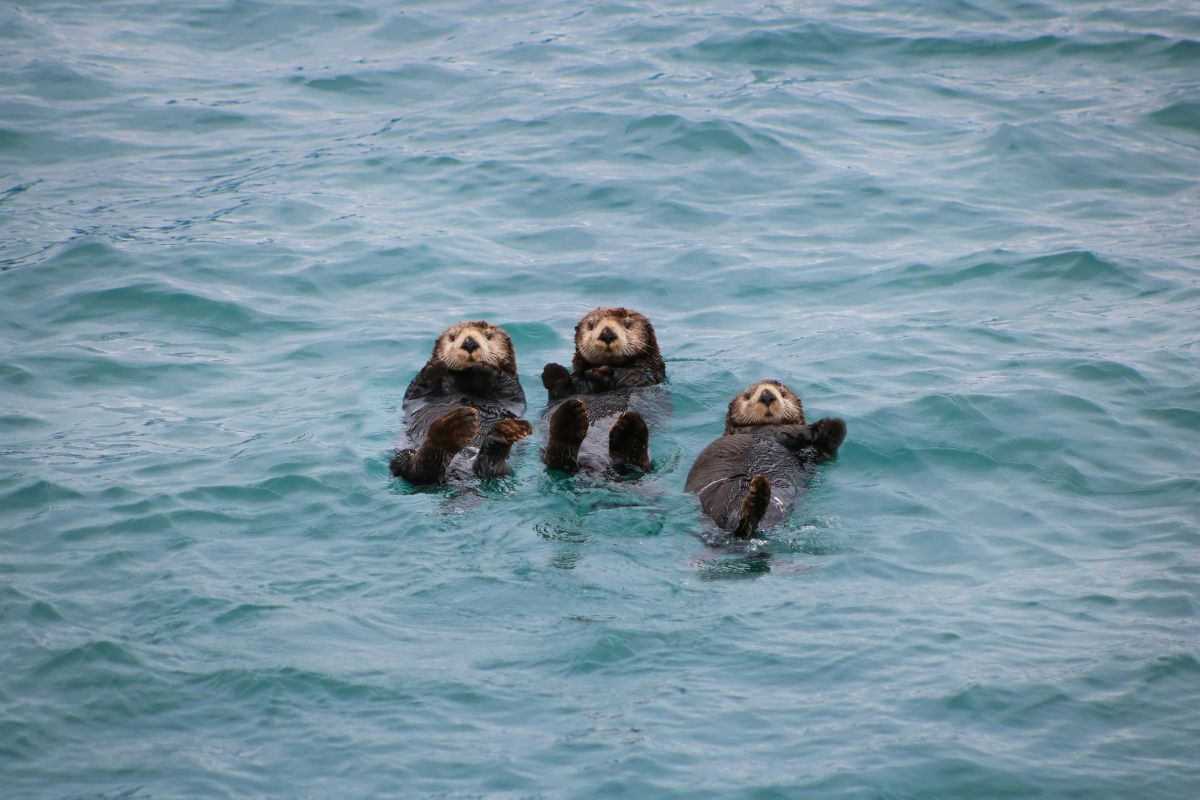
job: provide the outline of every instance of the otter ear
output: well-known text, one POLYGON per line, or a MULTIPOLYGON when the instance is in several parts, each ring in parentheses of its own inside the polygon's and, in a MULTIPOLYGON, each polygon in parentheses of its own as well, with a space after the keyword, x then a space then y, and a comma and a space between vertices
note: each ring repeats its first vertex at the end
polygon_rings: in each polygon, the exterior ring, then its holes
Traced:
POLYGON ((741 393, 737 392, 729 402, 727 408, 726 421, 727 425, 732 422, 734 411, 739 397, 741 393))
POLYGON ((659 347, 656 338, 654 327, 648 317, 638 314, 641 320, 645 334, 645 344, 643 349, 648 352, 659 352, 659 347))
POLYGON ((517 364, 515 352, 515 347, 511 336, 502 328, 496 328, 502 337, 507 350, 507 355, 503 362, 506 370, 513 376, 517 376, 517 364))
POLYGON ((727 411, 723 435, 730 435, 734 430, 734 424, 733 417, 734 409, 737 399, 737 395, 735 395, 734 399, 730 401, 727 411))

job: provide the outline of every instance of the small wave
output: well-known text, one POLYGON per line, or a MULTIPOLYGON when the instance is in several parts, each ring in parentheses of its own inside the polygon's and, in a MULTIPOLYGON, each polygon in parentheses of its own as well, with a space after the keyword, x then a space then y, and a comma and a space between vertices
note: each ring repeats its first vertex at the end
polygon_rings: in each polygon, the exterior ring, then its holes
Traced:
POLYGON ((114 90, 110 83, 91 75, 84 75, 61 61, 39 59, 12 74, 11 79, 15 81, 19 90, 32 96, 55 101, 90 100, 106 97, 112 94, 114 90))
POLYGON ((755 129, 746 123, 725 119, 692 120, 675 114, 656 114, 631 121, 624 128, 624 139, 635 148, 632 152, 657 160, 669 153, 690 157, 696 154, 739 157, 753 154, 795 161, 798 157, 794 151, 775 137, 755 129))
POLYGON ((1155 34, 1087 38, 1045 34, 1034 36, 995 34, 987 35, 964 33, 954 36, 920 35, 910 36, 864 30, 821 22, 806 22, 780 30, 761 30, 711 36, 694 45, 673 50, 672 56, 684 61, 731 62, 763 67, 801 66, 845 69, 847 61, 863 63, 866 55, 895 60, 939 63, 945 59, 1017 59, 1046 54, 1078 57, 1085 56, 1109 59, 1127 57, 1143 60, 1148 56, 1163 55, 1171 63, 1188 62, 1200 55, 1200 45, 1190 40, 1174 39, 1155 34))
POLYGON ((45 509, 53 507, 56 503, 81 499, 85 496, 68 487, 45 480, 37 480, 29 483, 0 497, 0 503, 7 509, 19 510, 24 509, 45 509))
POLYGON ((397 13, 384 23, 373 29, 370 34, 371 37, 394 43, 406 45, 443 38, 459 29, 459 26, 431 13, 422 13, 406 10, 397 13))
POLYGON ((227 626, 258 618, 273 611, 285 608, 285 606, 248 603, 244 603, 219 614, 212 621, 219 626, 227 626))
MULTIPOLYGON (((1104 285, 1129 289, 1138 288, 1144 281, 1143 276, 1089 251, 1065 251, 1019 260, 1011 255, 983 260, 973 258, 938 268, 927 264, 913 264, 884 273, 886 286, 925 289, 951 287, 966 283, 985 282, 1000 290, 1010 281, 1051 281, 1075 284, 1092 288, 1104 285)), ((1016 291, 1022 291, 1014 284, 1008 284, 1016 291)))
POLYGON ((445 91, 472 80, 470 74, 430 64, 417 64, 389 70, 364 70, 327 77, 314 77, 293 76, 288 80, 293 83, 301 83, 308 88, 319 91, 349 96, 369 96, 374 99, 386 101, 389 97, 408 104, 421 100, 436 99, 442 97, 445 91))
POLYGON ((272 669, 230 668, 188 676, 187 683, 201 686, 210 691, 227 693, 241 700, 276 697, 282 694, 307 699, 323 696, 341 701, 373 701, 409 704, 418 701, 413 695, 399 690, 348 678, 342 678, 325 673, 286 667, 272 669))
MULTIPOLYGON (((181 501, 212 506, 216 509, 226 509, 231 505, 248 509, 252 509, 284 500, 299 502, 306 498, 325 498, 341 496, 341 490, 313 477, 294 473, 274 477, 264 481, 247 485, 222 485, 200 486, 186 490, 178 496, 181 501)), ((219 517, 213 521, 221 521, 219 517)))
POLYGON ((307 87, 318 90, 345 93, 368 93, 379 88, 377 83, 360 79, 351 75, 339 75, 332 78, 320 78, 305 80, 304 83, 307 87))
POLYGON ((1164 107, 1145 116, 1148 120, 1158 124, 1195 132, 1200 132, 1200 102, 1181 101, 1164 107))
POLYGON ((976 143, 974 156, 963 161, 958 171, 990 174, 995 182, 1016 195, 1036 195, 1039 191, 1101 190, 1126 192, 1158 198, 1191 190, 1192 183, 1179 174, 1179 166, 1156 148, 1142 146, 1128 138, 1098 137, 1090 129, 1058 120, 1038 120, 1016 123, 1002 122, 976 143))
POLYGON ((1067 251, 1031 259, 1022 264, 1016 276, 1028 280, 1055 279, 1082 283, 1090 285, 1105 284, 1121 286, 1133 286, 1138 281, 1135 275, 1112 262, 1104 259, 1089 251, 1067 251))
MULTIPOLYGON (((212 296, 190 287, 186 288, 157 281, 144 281, 110 288, 72 291, 61 296, 53 317, 55 324, 70 325, 92 320, 111 320, 126 317, 144 321, 149 313, 171 319, 173 324, 200 328, 217 335, 234 337, 258 333, 296 331, 316 328, 312 323, 283 319, 250 307, 247 303, 230 298, 212 296)), ((71 255, 75 259, 81 254, 75 250, 71 255)))
POLYGON ((60 650, 48 659, 39 664, 36 670, 39 676, 48 676, 61 671, 73 670, 79 667, 87 667, 90 674, 99 665, 110 665, 126 667, 142 665, 141 660, 130 650, 114 642, 106 640, 96 640, 83 645, 60 650))

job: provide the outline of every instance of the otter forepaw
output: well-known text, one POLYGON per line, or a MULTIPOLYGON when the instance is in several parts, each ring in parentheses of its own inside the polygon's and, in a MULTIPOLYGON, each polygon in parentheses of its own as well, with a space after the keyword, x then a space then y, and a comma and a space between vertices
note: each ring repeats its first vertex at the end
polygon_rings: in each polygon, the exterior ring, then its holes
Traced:
POLYGON ((778 430, 774 437, 777 442, 794 453, 814 445, 811 430, 808 426, 799 425, 778 430))
POLYGON ((485 363, 473 363, 464 368, 462 372, 477 379, 486 380, 494 377, 500 374, 501 370, 496 365, 485 363))
POLYGON ((590 368, 583 372, 583 377, 591 391, 605 391, 614 388, 615 382, 614 372, 609 365, 603 365, 590 368))
POLYGON ((573 385, 570 373, 564 366, 556 363, 547 363, 543 369, 542 376, 542 382, 547 391, 551 401, 560 399, 573 393, 573 385))
POLYGON ((648 449, 649 430, 644 420, 637 412, 627 410, 617 420, 610 432, 609 439, 609 454, 613 466, 619 473, 635 469, 645 472, 651 471, 652 467, 648 449))
POLYGON ((824 458, 833 458, 846 438, 847 429, 845 421, 840 418, 823 418, 813 423, 810 427, 810 434, 812 438, 812 447, 824 458))

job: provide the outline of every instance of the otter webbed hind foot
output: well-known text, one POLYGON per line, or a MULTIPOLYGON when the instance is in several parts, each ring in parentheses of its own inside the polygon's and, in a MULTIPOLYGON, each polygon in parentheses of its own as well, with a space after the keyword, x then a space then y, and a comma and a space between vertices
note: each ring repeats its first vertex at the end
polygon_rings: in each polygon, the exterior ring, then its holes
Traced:
POLYGON ((476 475, 483 478, 500 477, 510 474, 507 459, 514 443, 533 434, 533 427, 527 420, 513 418, 500 420, 493 424, 486 434, 473 465, 473 470, 476 475))
POLYGON ((609 435, 609 454, 613 467, 619 472, 625 472, 636 469, 644 473, 650 472, 652 468, 648 447, 649 430, 644 420, 637 412, 627 410, 621 415, 612 428, 609 435))
POLYGON ((564 401, 550 418, 548 439, 543 453, 543 461, 549 467, 575 473, 579 469, 578 458, 579 450, 589 428, 589 421, 584 403, 577 398, 564 401))
POLYGON ((739 522, 733 534, 735 538, 747 539, 753 537, 762 518, 766 513, 771 497, 771 486, 769 481, 765 476, 757 475, 751 479, 749 490, 742 503, 739 522))
POLYGON ((471 442, 479 428, 479 415, 477 410, 468 406, 459 406, 437 418, 432 424, 421 446, 415 450, 406 450, 398 452, 391 462, 392 473, 416 484, 432 484, 444 481, 447 469, 455 456, 471 442))
POLYGON ((840 418, 823 418, 813 423, 810 427, 810 434, 812 441, 812 446, 823 460, 835 457, 846 436, 847 428, 845 421, 840 418))

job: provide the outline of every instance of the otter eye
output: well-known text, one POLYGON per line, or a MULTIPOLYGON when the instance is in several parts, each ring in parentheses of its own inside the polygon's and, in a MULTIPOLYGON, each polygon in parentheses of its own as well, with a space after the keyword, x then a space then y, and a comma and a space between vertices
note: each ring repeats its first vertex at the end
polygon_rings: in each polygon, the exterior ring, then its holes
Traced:
POLYGON ((489 332, 485 336, 486 339, 490 341, 494 339, 494 334, 489 332))
POLYGON ((594 330, 597 324, 593 321, 588 323, 588 330, 594 330))
POLYGON ((744 392, 746 393, 743 393, 743 398, 747 400, 749 400, 751 396, 752 395, 748 392, 744 392))
POLYGON ((631 318, 627 318, 622 321, 622 325, 627 328, 631 327, 634 323, 634 320, 631 318))

